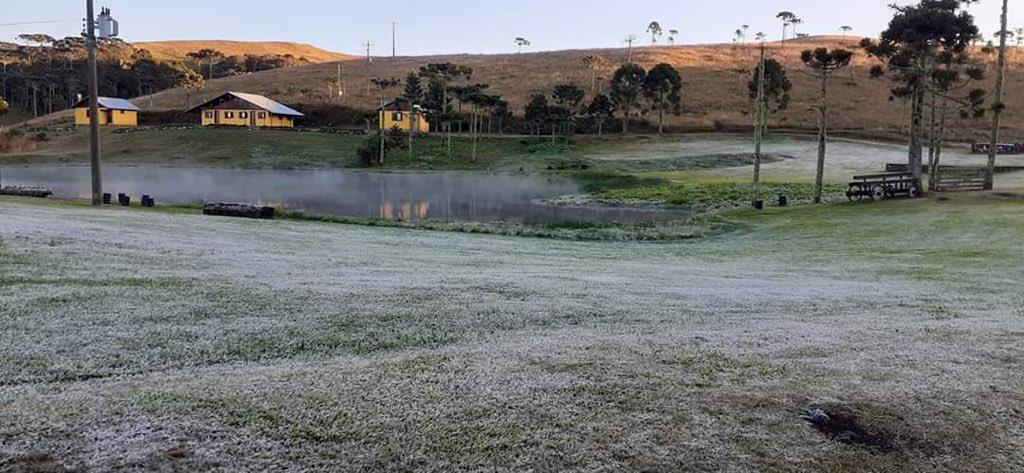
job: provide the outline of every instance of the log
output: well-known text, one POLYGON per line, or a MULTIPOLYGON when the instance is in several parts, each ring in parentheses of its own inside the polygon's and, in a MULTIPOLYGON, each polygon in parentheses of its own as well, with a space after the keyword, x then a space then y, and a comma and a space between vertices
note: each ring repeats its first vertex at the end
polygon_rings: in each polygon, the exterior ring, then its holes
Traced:
POLYGON ((35 187, 11 186, 0 188, 0 195, 28 197, 43 198, 52 197, 53 193, 50 189, 46 189, 35 187))
POLYGON ((207 215, 263 219, 272 219, 276 210, 272 207, 262 206, 257 206, 246 204, 220 203, 206 203, 203 207, 203 213, 207 215))

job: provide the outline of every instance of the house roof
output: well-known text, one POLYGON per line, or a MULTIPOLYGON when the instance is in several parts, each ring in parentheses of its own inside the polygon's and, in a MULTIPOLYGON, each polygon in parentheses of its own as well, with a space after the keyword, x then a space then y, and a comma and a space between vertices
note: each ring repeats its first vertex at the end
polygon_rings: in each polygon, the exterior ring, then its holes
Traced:
MULTIPOLYGON (((408 106, 406 101, 402 100, 395 100, 386 103, 383 107, 379 108, 378 111, 382 110, 387 111, 408 111, 408 106)), ((419 105, 414 105, 414 107, 420 114, 425 114, 425 109, 419 105)))
POLYGON ((305 115, 291 108, 263 96, 252 94, 228 91, 214 98, 187 110, 189 112, 201 109, 212 103, 220 100, 229 96, 237 98, 250 103, 262 109, 274 114, 279 115, 300 117, 305 115))
MULTIPOLYGON (((99 107, 111 110, 141 111, 140 108, 131 102, 125 99, 105 97, 98 97, 99 107)), ((89 106, 89 99, 86 98, 79 101, 73 108, 83 108, 89 106)))

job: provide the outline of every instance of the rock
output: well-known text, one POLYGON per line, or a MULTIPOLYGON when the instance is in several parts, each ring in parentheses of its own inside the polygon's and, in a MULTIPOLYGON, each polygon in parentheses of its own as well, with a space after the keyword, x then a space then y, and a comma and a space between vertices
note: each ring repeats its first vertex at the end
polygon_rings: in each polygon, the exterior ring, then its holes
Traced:
POLYGON ((0 188, 0 195, 42 198, 52 197, 53 193, 52 190, 35 187, 11 186, 0 188))
POLYGON ((275 211, 274 207, 260 206, 255 206, 247 204, 217 203, 205 203, 203 209, 203 214, 208 215, 236 217, 262 219, 273 219, 275 211))

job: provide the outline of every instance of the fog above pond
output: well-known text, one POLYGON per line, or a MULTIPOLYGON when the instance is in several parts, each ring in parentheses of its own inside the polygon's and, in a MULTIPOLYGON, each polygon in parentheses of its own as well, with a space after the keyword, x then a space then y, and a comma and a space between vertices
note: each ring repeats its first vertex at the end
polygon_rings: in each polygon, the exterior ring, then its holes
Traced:
MULTIPOLYGON (((686 216, 686 211, 649 210, 593 207, 566 207, 545 205, 538 200, 581 192, 579 184, 569 179, 532 176, 450 172, 428 173, 382 173, 333 170, 267 170, 107 166, 103 169, 104 191, 112 194, 127 193, 137 202, 144 193, 153 196, 158 203, 191 204, 213 201, 264 204, 282 204, 288 209, 320 214, 407 220, 422 219, 476 221, 499 220, 518 220, 528 222, 634 222, 676 219, 686 216)), ((34 166, 30 167, 5 167, 0 170, 3 185, 29 185, 52 189, 58 198, 88 198, 90 194, 89 167, 34 166)))

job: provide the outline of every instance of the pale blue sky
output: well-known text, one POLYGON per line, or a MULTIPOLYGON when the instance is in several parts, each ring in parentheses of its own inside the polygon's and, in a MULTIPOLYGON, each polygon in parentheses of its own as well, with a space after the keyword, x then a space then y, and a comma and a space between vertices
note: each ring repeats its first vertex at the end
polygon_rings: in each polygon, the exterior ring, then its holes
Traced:
MULTIPOLYGON (((739 24, 751 24, 751 32, 764 31, 774 40, 781 35, 781 25, 773 18, 780 10, 790 10, 805 20, 800 31, 815 34, 835 34, 843 23, 853 27, 855 36, 878 34, 890 16, 887 5, 893 0, 655 0, 637 1, 593 0, 439 0, 395 0, 379 2, 324 0, 97 0, 97 8, 108 5, 121 24, 122 38, 128 41, 193 39, 276 40, 303 42, 342 52, 360 53, 362 42, 373 41, 375 55, 391 55, 390 22, 398 21, 398 55, 417 55, 441 53, 489 53, 514 51, 513 37, 524 36, 533 41, 532 51, 619 46, 629 33, 641 36, 640 45, 650 41, 644 30, 649 21, 658 20, 665 29, 679 29, 681 43, 727 42, 739 24)), ((79 34, 85 0, 7 0, 0 24, 40 20, 70 20, 61 23, 19 26, 0 26, 0 40, 10 40, 21 32, 43 32, 56 36, 79 34)), ((983 0, 973 9, 985 34, 990 37, 998 28, 999 0, 983 0)), ((1011 27, 1024 27, 1024 2, 1011 0, 1011 27)))

